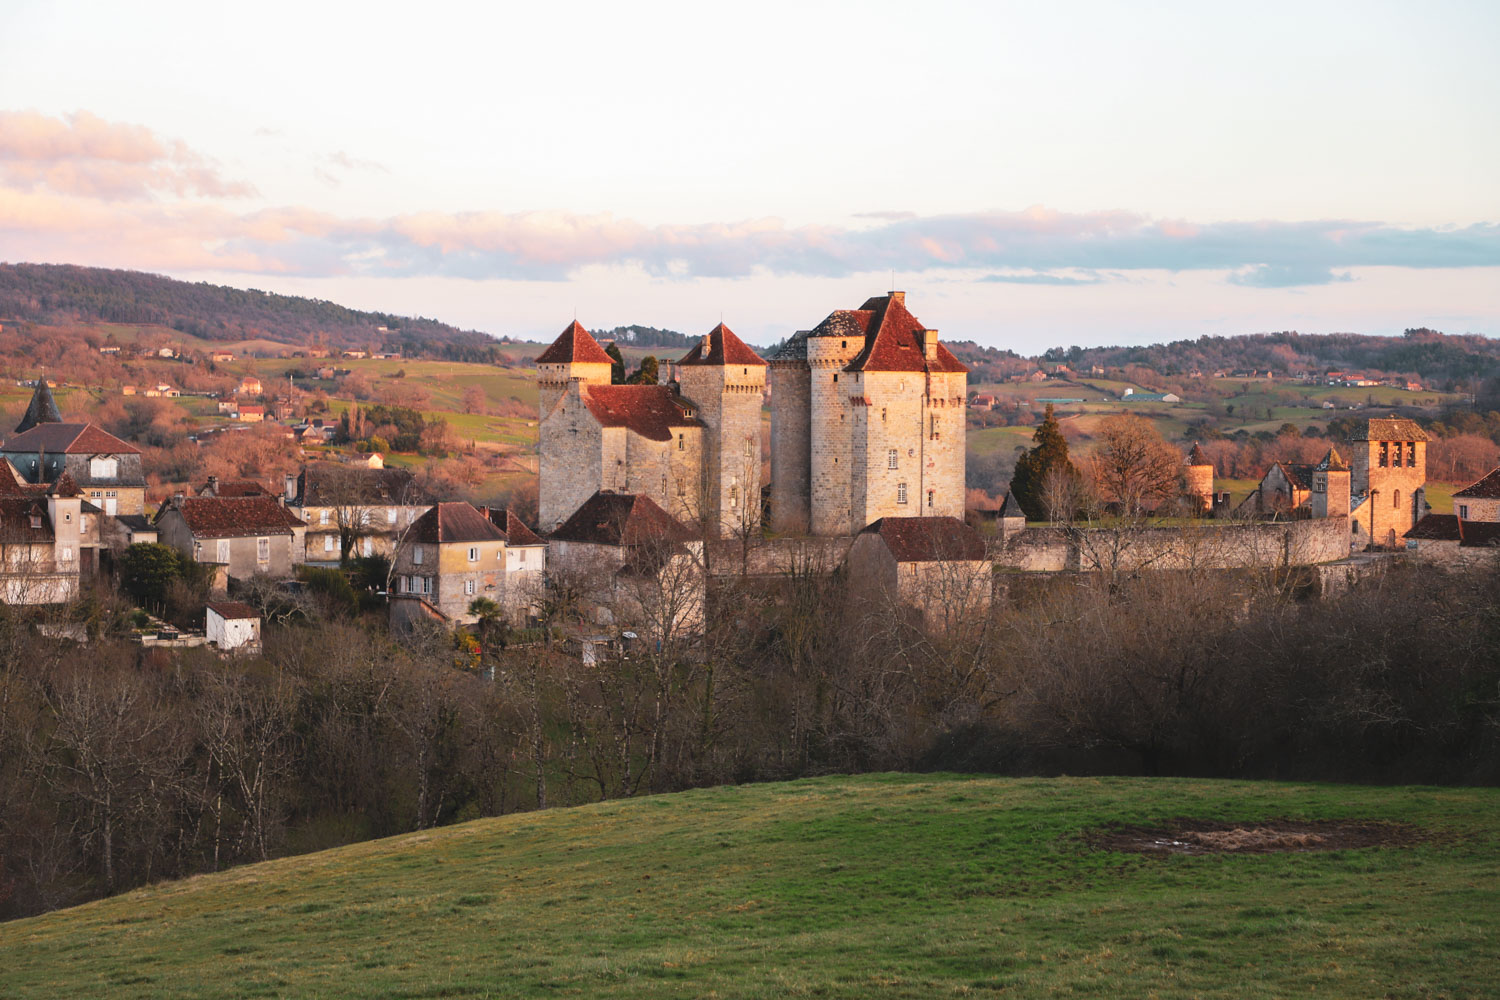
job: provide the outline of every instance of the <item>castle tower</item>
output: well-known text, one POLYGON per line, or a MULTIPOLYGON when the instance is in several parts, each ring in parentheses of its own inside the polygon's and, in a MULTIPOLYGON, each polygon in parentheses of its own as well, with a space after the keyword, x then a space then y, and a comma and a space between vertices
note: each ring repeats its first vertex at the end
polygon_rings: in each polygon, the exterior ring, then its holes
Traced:
POLYGON ((851 439, 852 413, 849 376, 843 369, 864 349, 865 327, 848 311, 835 312, 809 334, 806 343, 809 395, 809 532, 816 536, 843 535, 858 529, 851 527, 851 439))
POLYGON ((807 534, 810 528, 811 419, 811 372, 807 360, 808 331, 797 331, 769 361, 769 378, 771 390, 771 527, 778 533, 798 535, 807 534))
POLYGON ((703 425, 704 513, 714 533, 732 536, 758 529, 760 520, 761 448, 761 411, 768 365, 721 322, 677 362, 680 394, 696 407, 696 415, 703 425))
POLYGON ((1351 509, 1351 475, 1347 465, 1335 449, 1331 448, 1325 457, 1313 470, 1312 495, 1309 502, 1315 518, 1348 517, 1351 509))
POLYGON ((1214 467, 1201 448, 1200 444, 1195 442, 1185 462, 1185 495, 1194 513, 1201 516, 1212 511, 1214 488, 1214 467))
POLYGON ((578 381, 586 385, 611 385, 612 359, 589 333, 575 320, 552 344, 537 357, 539 397, 539 418, 544 419, 565 393, 570 382, 578 381))
POLYGON ((1395 547, 1420 517, 1425 479, 1426 435, 1413 420, 1396 418, 1364 420, 1352 438, 1351 489, 1355 495, 1367 497, 1360 508, 1369 531, 1372 546, 1395 547))

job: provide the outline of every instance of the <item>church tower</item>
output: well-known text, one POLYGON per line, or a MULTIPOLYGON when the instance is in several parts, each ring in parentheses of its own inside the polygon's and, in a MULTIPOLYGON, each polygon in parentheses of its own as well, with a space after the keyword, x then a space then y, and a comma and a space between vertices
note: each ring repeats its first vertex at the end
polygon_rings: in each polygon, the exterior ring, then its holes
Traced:
POLYGON ((544 419, 566 392, 570 382, 577 381, 587 385, 611 385, 612 359, 589 333, 576 320, 537 358, 539 397, 539 418, 544 419))
POLYGON ((713 533, 734 536, 760 529, 761 451, 761 412, 767 372, 767 363, 721 322, 676 363, 680 394, 696 407, 696 414, 703 425, 703 511, 713 533))

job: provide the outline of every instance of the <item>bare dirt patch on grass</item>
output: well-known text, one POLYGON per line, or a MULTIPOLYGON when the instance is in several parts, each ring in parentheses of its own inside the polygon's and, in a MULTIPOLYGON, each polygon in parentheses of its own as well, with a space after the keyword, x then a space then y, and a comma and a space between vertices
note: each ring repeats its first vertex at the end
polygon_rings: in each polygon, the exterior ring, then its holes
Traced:
POLYGON ((1155 826, 1114 824, 1085 832, 1085 840, 1093 849, 1152 854, 1184 854, 1193 855, 1223 853, 1254 854, 1344 850, 1382 846, 1407 847, 1429 840, 1428 832, 1406 824, 1365 820, 1309 820, 1275 819, 1238 823, 1190 818, 1176 818, 1155 826))

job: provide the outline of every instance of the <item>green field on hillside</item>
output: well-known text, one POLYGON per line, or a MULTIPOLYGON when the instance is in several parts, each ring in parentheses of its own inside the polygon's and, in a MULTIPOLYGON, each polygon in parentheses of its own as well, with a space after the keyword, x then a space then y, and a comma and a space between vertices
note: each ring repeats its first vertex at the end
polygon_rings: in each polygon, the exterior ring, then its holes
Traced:
POLYGON ((1500 961, 1500 790, 1333 786, 1187 780, 977 778, 954 775, 876 775, 711 789, 486 820, 200 877, 0 926, 0 994, 9 997, 541 997, 915 997, 976 995, 1138 997, 1475 997, 1492 995, 1500 961), (1106 823, 1156 824, 1184 816, 1255 826, 1273 819, 1386 821, 1408 825, 1407 845, 1255 854, 1128 853, 1095 845, 1085 833, 1106 823))

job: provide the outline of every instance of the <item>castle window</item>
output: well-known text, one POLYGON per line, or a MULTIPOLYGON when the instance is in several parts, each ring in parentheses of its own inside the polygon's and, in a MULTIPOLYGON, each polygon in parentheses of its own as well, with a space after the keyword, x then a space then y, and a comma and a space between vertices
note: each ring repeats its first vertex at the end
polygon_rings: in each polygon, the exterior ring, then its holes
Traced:
POLYGON ((1459 519, 1468 519, 1468 506, 1460 504, 1457 509, 1459 519))
POLYGON ((842 342, 841 340, 841 349, 846 349, 847 347, 847 340, 843 340, 842 342))
POLYGON ((661 494, 664 498, 667 494, 668 488, 668 480, 666 475, 661 476, 661 494))
POLYGON ((685 451, 685 436, 683 433, 679 433, 677 442, 679 451, 685 451))
POLYGON ((881 412, 881 416, 882 422, 885 422, 887 418, 887 408, 883 407, 881 412))
POLYGON ((1397 489, 1393 491, 1393 508, 1399 509, 1401 505, 1401 491, 1397 489))
POLYGON ((1378 463, 1379 467, 1387 467, 1389 464, 1389 444, 1386 442, 1381 442, 1379 452, 1378 463))
POLYGON ((897 504, 905 504, 908 502, 907 493, 907 484, 903 482, 897 485, 897 504))
POLYGON ((1406 446, 1407 450, 1407 456, 1406 463, 1407 467, 1414 468, 1416 465, 1416 442, 1407 442, 1406 446))
POLYGON ((898 453, 897 449, 890 449, 888 452, 888 469, 898 469, 898 453))
POLYGON ((935 495, 935 490, 927 490, 927 506, 930 510, 934 507, 935 495))
POLYGON ((930 417, 931 424, 931 440, 939 440, 939 427, 940 427, 938 415, 934 414, 930 417))
POLYGON ((477 562, 479 558, 479 549, 475 545, 468 548, 467 558, 469 562, 477 562))
POLYGON ((257 538, 257 561, 261 563, 268 563, 270 560, 270 541, 269 537, 257 538))
POLYGON ((738 486, 733 486, 730 488, 729 501, 729 506, 731 510, 737 509, 739 500, 739 490, 738 486))
POLYGON ((839 379, 838 373, 834 373, 832 377, 832 382, 837 383, 839 379))
POLYGON ((677 495, 680 497, 686 497, 686 479, 679 479, 677 482, 677 495))

